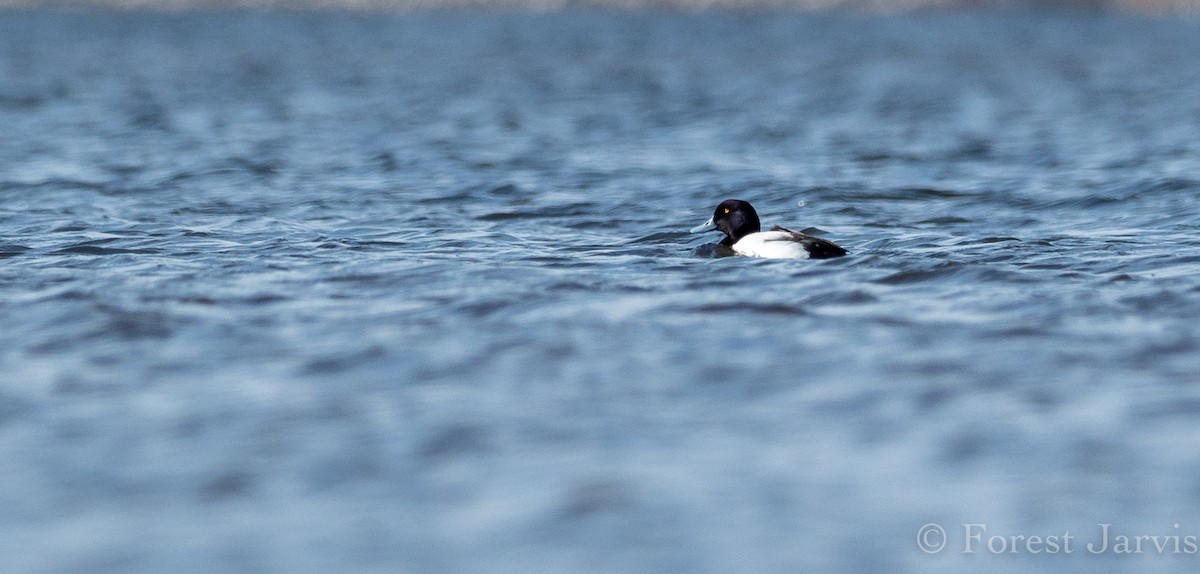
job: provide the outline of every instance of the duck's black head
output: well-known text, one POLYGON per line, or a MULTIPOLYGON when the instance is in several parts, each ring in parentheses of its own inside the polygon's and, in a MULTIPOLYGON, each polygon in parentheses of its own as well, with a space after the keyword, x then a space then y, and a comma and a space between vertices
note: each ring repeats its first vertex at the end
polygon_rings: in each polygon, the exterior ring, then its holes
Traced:
POLYGON ((755 209, 748 202, 735 199, 727 199, 717 206, 711 219, 707 222, 690 230, 694 233, 713 230, 721 230, 727 237, 721 241, 721 245, 731 246, 743 237, 761 231, 761 224, 755 209))

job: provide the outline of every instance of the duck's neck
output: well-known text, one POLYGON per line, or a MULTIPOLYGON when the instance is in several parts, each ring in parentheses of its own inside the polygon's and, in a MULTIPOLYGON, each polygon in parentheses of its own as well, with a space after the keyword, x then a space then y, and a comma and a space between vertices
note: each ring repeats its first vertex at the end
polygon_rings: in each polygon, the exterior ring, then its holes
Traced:
POLYGON ((748 221, 744 222, 737 226, 732 228, 732 232, 727 234, 720 244, 729 247, 744 237, 751 234, 760 232, 761 228, 756 217, 748 221))

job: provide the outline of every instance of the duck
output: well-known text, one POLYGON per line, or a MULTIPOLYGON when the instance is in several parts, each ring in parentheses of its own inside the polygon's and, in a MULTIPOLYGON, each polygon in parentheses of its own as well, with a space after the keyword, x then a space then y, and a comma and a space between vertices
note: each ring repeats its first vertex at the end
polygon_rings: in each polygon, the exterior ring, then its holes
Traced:
POLYGON ((845 249, 830 241, 778 226, 773 226, 770 231, 761 231, 761 224, 757 212, 749 202, 736 199, 726 199, 717 206, 712 217, 707 222, 691 229, 690 233, 701 233, 716 230, 721 231, 726 236, 719 244, 731 248, 735 254, 763 258, 788 259, 823 259, 843 256, 848 253, 845 249))

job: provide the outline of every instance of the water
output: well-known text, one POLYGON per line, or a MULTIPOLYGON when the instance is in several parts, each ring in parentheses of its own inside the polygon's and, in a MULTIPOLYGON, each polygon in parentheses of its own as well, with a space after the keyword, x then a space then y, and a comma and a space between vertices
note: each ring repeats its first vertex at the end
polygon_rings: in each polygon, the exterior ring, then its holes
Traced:
POLYGON ((869 17, 759 12, 343 13, 0 11, 0 497, 0 551, 10 572, 666 572, 1194 571, 1194 552, 1087 555, 1103 524, 1124 535, 1200 536, 1200 97, 1200 22, 1096 14, 963 12, 869 17), (852 254, 829 261, 772 261, 717 256, 714 237, 686 234, 728 196, 753 201, 767 224, 817 228, 852 254), (1076 536, 1071 553, 961 553, 970 542, 962 524, 987 524, 984 536, 1076 536), (948 546, 931 556, 916 545, 923 524, 945 527, 948 546))

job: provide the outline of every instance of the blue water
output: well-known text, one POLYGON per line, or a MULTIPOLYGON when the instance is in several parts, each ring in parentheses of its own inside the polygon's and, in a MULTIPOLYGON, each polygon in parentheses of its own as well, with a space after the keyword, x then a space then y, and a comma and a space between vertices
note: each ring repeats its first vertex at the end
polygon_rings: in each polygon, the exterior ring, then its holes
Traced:
POLYGON ((445 12, 397 14, 213 12, 171 13, 0 11, 0 552, 7 572, 1055 572, 1196 571, 1197 553, 1087 554, 1103 523, 1126 535, 1200 535, 1200 22, 1099 14, 962 12, 867 17, 766 12, 445 12), (728 196, 752 201, 767 224, 813 229, 852 252, 824 262, 720 257, 714 237, 687 234, 728 196), (964 524, 986 524, 985 536, 1077 536, 1072 553, 966 553, 964 524), (922 552, 917 531, 929 522, 948 532, 940 554, 922 552))

